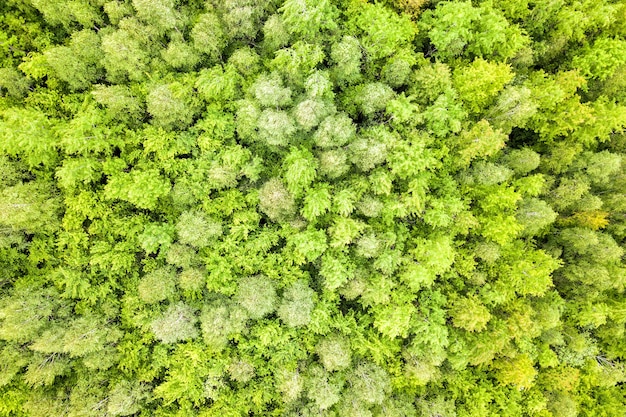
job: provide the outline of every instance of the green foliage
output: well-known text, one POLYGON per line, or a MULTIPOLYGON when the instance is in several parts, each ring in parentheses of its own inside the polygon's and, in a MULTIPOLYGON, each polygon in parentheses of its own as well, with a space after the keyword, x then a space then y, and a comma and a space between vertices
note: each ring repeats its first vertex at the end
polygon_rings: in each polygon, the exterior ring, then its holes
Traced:
POLYGON ((193 92, 186 86, 180 83, 173 83, 171 84, 158 85, 151 89, 146 98, 147 111, 152 116, 152 120, 155 125, 167 128, 183 128, 191 123, 195 114, 195 104, 193 101, 193 92))
POLYGON ((615 416, 623 414, 626 306, 624 162, 626 118, 626 7, 614 0, 556 1, 290 0, 70 0, 0 0, 0 384, 0 415, 5 416, 432 416, 615 416))
POLYGON ((292 327, 306 326, 311 321, 311 315, 315 302, 315 291, 310 288, 304 280, 297 281, 284 292, 282 301, 277 311, 278 316, 287 326, 292 327))
POLYGON ((295 213, 295 202, 292 196, 283 184, 281 180, 277 178, 273 178, 265 183, 259 190, 259 209, 271 219, 276 221, 287 218, 295 213))
POLYGON ((253 319, 260 319, 276 310, 277 298, 276 291, 273 282, 268 278, 264 276, 248 276, 240 280, 235 299, 240 306, 244 308, 253 319))
POLYGON ((156 303, 165 300, 174 295, 175 289, 175 274, 173 270, 169 268, 160 268, 146 274, 139 282, 137 288, 139 296, 144 303, 156 303))
POLYGON ((178 303, 171 306, 164 312, 162 316, 154 320, 151 324, 151 328, 157 339, 164 343, 174 343, 187 340, 192 339, 198 336, 198 331, 195 326, 197 319, 194 310, 188 306, 182 303, 178 303))
POLYGON ((84 30, 73 34, 68 46, 60 46, 48 49, 44 55, 48 64, 52 69, 57 77, 68 84, 71 89, 77 90, 81 90, 85 89, 95 82, 101 76, 101 72, 99 63, 101 58, 100 45, 100 39, 97 34, 89 30, 84 30))
POLYGON ((504 16, 497 10, 487 6, 474 7, 470 2, 439 2, 435 10, 426 12, 422 21, 422 26, 428 33, 430 41, 436 49, 435 55, 444 60, 450 60, 458 56, 490 58, 498 60, 510 58, 516 54, 528 41, 519 27, 514 24, 510 24, 504 16))
POLYGON ((480 58, 475 60, 468 66, 455 71, 453 79, 455 88, 458 92, 461 99, 472 113, 477 113, 489 106, 498 93, 503 89, 503 87, 513 79, 514 75, 510 67, 504 64, 492 63, 480 58))
POLYGON ((176 224, 176 229, 179 241, 182 243, 197 247, 203 247, 208 246, 211 241, 222 234, 222 224, 214 219, 207 218, 202 212, 195 212, 187 211, 180 216, 176 224))
POLYGON ((195 24, 194 24, 190 34, 193 45, 197 50, 206 55, 210 62, 215 62, 221 57, 222 51, 226 43, 226 38, 219 18, 213 13, 206 13, 198 16, 195 24))
POLYGON ((151 209, 155 207, 159 198, 165 196, 169 192, 171 187, 170 182, 161 176, 157 170, 152 169, 150 170, 134 170, 129 173, 125 173, 113 175, 105 186, 105 198, 113 200, 118 199, 130 202, 140 208, 151 209))

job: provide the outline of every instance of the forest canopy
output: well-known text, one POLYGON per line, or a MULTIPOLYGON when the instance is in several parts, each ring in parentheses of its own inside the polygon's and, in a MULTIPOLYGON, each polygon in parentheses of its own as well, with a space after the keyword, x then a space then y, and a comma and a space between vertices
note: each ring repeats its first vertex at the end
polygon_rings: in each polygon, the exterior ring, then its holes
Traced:
POLYGON ((0 0, 0 417, 216 416, 433 417, 531 417, 621 416, 626 408, 626 264, 626 2, 622 0, 70 0, 0 0))

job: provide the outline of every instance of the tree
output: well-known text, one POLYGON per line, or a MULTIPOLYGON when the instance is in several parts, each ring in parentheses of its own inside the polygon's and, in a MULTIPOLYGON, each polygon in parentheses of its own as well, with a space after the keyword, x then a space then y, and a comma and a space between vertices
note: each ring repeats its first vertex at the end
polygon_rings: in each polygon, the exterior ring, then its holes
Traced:
POLYGON ((0 68, 0 93, 3 96, 7 95, 16 98, 22 98, 31 87, 31 83, 29 79, 15 69, 13 68, 0 68))
POLYGON ((283 147, 289 145, 291 141, 291 138, 297 130, 293 119, 286 111, 266 109, 259 116, 257 122, 259 138, 269 145, 283 147))
POLYGON ((59 225, 59 203, 58 199, 52 192, 51 184, 35 181, 25 183, 21 182, 13 186, 4 188, 0 193, 2 197, 0 204, 1 211, 0 214, 0 224, 8 227, 14 230, 23 230, 31 233, 52 230, 59 225))
POLYGON ((161 51, 161 55, 165 62, 175 69, 182 70, 186 72, 192 70, 200 62, 200 57, 196 50, 181 37, 170 40, 167 49, 161 51))
POLYGON ((157 339, 164 343, 169 344, 183 341, 193 339, 198 336, 198 331, 195 326, 197 320, 194 309, 183 303, 177 303, 169 306, 162 316, 152 321, 151 328, 157 339))
POLYGON ((469 66, 460 68, 455 70, 453 78, 454 86, 459 94, 459 98, 465 103, 467 107, 473 114, 482 111, 491 104, 499 92, 513 79, 514 75, 509 65, 498 63, 492 63, 480 58, 473 61, 469 66))
POLYGON ((168 194, 171 188, 170 182, 161 176, 159 172, 153 169, 148 170, 133 170, 129 173, 123 173, 112 176, 106 185, 104 194, 106 199, 113 200, 118 199, 130 202, 138 207, 146 209, 151 209, 155 207, 159 199, 168 194))
POLYGON ((288 32, 292 35, 297 35, 302 39, 309 41, 316 39, 322 32, 332 30, 338 26, 335 20, 338 16, 338 9, 327 0, 315 2, 308 0, 286 0, 279 10, 282 14, 282 19, 288 32))
POLYGON ((290 38, 282 18, 279 14, 272 14, 265 22, 263 27, 264 39, 264 47, 269 52, 274 52, 287 44, 290 38))
POLYGON ((626 53, 624 52, 626 45, 623 40, 602 37, 595 40, 594 43, 581 50, 581 53, 573 58, 572 63, 573 68, 579 69, 583 76, 603 80, 613 75, 617 68, 626 64, 626 53))
POLYGON ((350 142, 356 136, 356 129, 351 118, 341 112, 339 114, 326 117, 315 132, 313 136, 316 145, 322 148, 340 147, 350 142))
POLYGON ((352 13, 354 13, 350 23, 356 27, 362 35, 360 39, 369 59, 373 61, 389 57, 397 50, 409 44, 413 39, 417 31, 416 27, 410 19, 405 15, 399 15, 390 11, 379 4, 363 4, 352 13))
POLYGON ((336 377, 334 378, 327 372, 318 366, 311 366, 308 371, 305 385, 307 393, 307 397, 313 401, 316 407, 320 410, 326 410, 335 404, 339 401, 342 384, 338 381, 336 377))
POLYGON ((475 298, 469 298, 465 297, 455 301, 450 311, 450 316, 451 314, 455 326, 471 332, 480 331, 484 330, 491 317, 489 310, 475 298))
POLYGON ((367 404, 382 404, 382 403, 391 389, 390 380, 388 375, 385 370, 372 363, 365 362, 361 362, 353 369, 348 374, 347 379, 350 387, 350 391, 356 395, 360 400, 367 404))
POLYGON ((504 384, 510 384, 521 389, 531 388, 537 375, 537 371, 533 366, 534 364, 531 358, 526 355, 520 355, 512 359, 503 359, 496 363, 496 366, 498 370, 497 377, 500 382, 504 384))
POLYGON ((283 184, 281 180, 277 178, 273 178, 266 182, 259 191, 259 209, 267 215, 270 219, 275 221, 284 219, 289 217, 295 213, 295 202, 291 194, 283 184))
POLYGON ((191 123, 197 111, 196 104, 193 98, 193 91, 187 86, 181 83, 173 83, 157 85, 151 89, 146 98, 147 111, 152 117, 152 122, 157 126, 169 128, 185 127, 191 123))
POLYGON ((110 86, 100 85, 96 85, 93 91, 91 92, 94 98, 100 105, 105 106, 113 118, 131 121, 137 121, 143 117, 144 109, 142 102, 131 89, 125 86, 117 85, 110 86))
POLYGON ((545 201, 534 198, 522 200, 519 204, 516 218, 519 224, 524 227, 523 234, 530 236, 540 234, 540 232, 555 221, 557 217, 557 213, 553 211, 549 205, 545 201))
POLYGON ((176 225, 176 229, 179 240, 182 243, 197 247, 203 247, 208 246, 211 241, 222 234, 222 226, 220 222, 215 219, 208 218, 201 212, 186 211, 180 216, 176 225))
POLYGON ((149 386, 138 384, 134 381, 122 380, 113 385, 109 394, 109 398, 107 404, 107 412, 114 416, 126 416, 134 414, 140 411, 142 404, 149 396, 149 386))
POLYGON ((109 80, 115 82, 123 81, 127 78, 134 81, 140 81, 144 79, 148 66, 150 58, 150 48, 146 47, 146 44, 154 40, 155 34, 151 33, 148 29, 131 18, 124 18, 119 25, 119 29, 112 31, 106 31, 102 36, 103 63, 109 80))
POLYGON ((333 44, 331 48, 331 57, 335 65, 332 74, 339 84, 348 83, 353 83, 357 82, 361 79, 362 53, 361 46, 357 38, 350 36, 344 36, 340 41, 333 44))
POLYGON ((293 115, 300 128, 306 132, 310 131, 315 127, 330 113, 334 113, 334 107, 326 102, 320 100, 310 99, 305 99, 296 105, 293 111, 293 115))
POLYGON ((244 331, 247 318, 248 318, 246 311, 234 303, 225 302, 221 301, 208 304, 204 307, 200 316, 201 328, 204 341, 209 349, 216 351, 220 351, 228 344, 229 340, 236 337, 244 331))
POLYGON ((331 372, 348 368, 352 362, 351 357, 352 353, 350 348, 349 341, 344 337, 337 335, 332 335, 322 339, 316 346, 315 350, 320 360, 326 371, 331 372))
POLYGON ((506 18, 498 11, 488 6, 473 7, 469 2, 456 3, 448 2, 440 2, 434 10, 427 11, 421 20, 423 29, 427 31, 430 40, 436 49, 435 55, 445 61, 461 56, 468 57, 478 57, 504 60, 511 57, 528 43, 529 39, 525 36, 519 27, 515 25, 510 25, 506 18))
MULTIPOLYGON (((458 138, 458 154, 461 163, 466 166, 474 159, 490 156, 495 154, 505 146, 506 136, 501 130, 493 128, 484 118, 474 125, 468 130, 461 132, 458 138)), ((507 160, 513 161, 515 153, 513 151, 511 157, 507 160)))
POLYGON ((173 0, 160 0, 156 2, 144 0, 132 0, 132 4, 137 12, 137 17, 144 21, 145 23, 159 28, 162 30, 167 30, 173 28, 177 22, 177 17, 174 9, 175 5, 173 0))
POLYGON ((531 149, 527 148, 523 148, 521 149, 515 149, 510 152, 503 158, 507 166, 515 171, 516 174, 521 175, 527 174, 537 168, 540 164, 541 158, 539 154, 531 149))
POLYGON ((275 311, 277 302, 277 297, 274 285, 269 278, 262 276, 249 276, 240 279, 235 299, 240 306, 244 308, 252 319, 260 319, 269 314, 275 311))
POLYGON ((209 62, 215 62, 221 57, 223 50, 227 42, 220 20, 214 13, 206 13, 198 16, 197 21, 194 25, 191 31, 191 38, 196 49, 207 56, 209 62))
POLYGON ((308 285, 304 280, 297 281, 284 291, 281 303, 277 311, 278 317, 290 327, 306 326, 311 321, 311 314, 315 304, 316 294, 308 285))
POLYGON ((139 297, 146 303, 150 304, 162 301, 174 295, 175 289, 175 272, 170 268, 165 267, 157 269, 146 274, 139 282, 137 289, 138 289, 139 297))
POLYGON ((291 102, 292 90, 288 87, 284 87, 281 79, 279 75, 275 73, 270 74, 262 74, 254 83, 251 87, 251 92, 259 103, 263 106, 268 107, 283 107, 289 105, 291 102))

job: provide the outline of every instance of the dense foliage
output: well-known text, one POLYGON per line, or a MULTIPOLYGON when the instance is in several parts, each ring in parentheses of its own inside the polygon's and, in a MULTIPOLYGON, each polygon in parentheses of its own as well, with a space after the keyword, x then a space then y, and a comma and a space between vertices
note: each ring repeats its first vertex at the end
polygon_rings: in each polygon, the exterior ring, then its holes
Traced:
POLYGON ((340 417, 621 416, 625 409, 626 313, 624 247, 626 240, 626 2, 622 0, 398 0, 379 3, 354 0, 2 0, 0 10, 0 416, 335 416, 340 417))

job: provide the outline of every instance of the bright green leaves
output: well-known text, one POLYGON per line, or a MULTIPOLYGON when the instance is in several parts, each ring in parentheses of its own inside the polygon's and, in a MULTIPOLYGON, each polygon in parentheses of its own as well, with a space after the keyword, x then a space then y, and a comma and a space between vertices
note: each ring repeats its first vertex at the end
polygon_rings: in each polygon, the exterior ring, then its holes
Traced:
POLYGON ((413 254, 417 263, 423 265, 435 274, 441 274, 450 269, 454 261, 455 255, 455 251, 452 242, 449 238, 442 236, 434 236, 429 239, 415 239, 415 249, 413 249, 413 254))
POLYGON ((321 363, 328 372, 345 369, 351 364, 351 351, 349 342, 346 338, 336 335, 332 335, 322 339, 317 345, 315 349, 320 358, 321 363))
POLYGON ((304 198, 304 204, 301 213, 307 220, 312 221, 329 211, 331 207, 331 195, 329 186, 326 184, 321 184, 311 189, 304 198))
POLYGON ((318 165, 317 161, 313 154, 304 149, 292 148, 290 152, 285 158, 283 164, 283 168, 285 172, 284 176, 288 191, 297 196, 301 195, 309 187, 316 177, 318 165))
POLYGON ((208 348, 212 350, 218 351, 224 348, 230 339, 234 338, 244 330, 246 321, 248 317, 246 311, 241 307, 233 303, 227 303, 220 299, 220 302, 206 305, 202 312, 200 317, 203 339, 208 348))
POLYGON ((452 318, 454 326, 464 329, 471 332, 480 331, 484 330, 491 317, 489 311, 485 306, 481 304, 479 300, 474 297, 470 298, 462 298, 454 302, 449 312, 452 318))
POLYGON ((338 42, 333 44, 331 48, 331 57, 335 65, 332 74, 339 84, 347 83, 352 83, 361 80, 362 53, 361 46, 357 38, 350 36, 345 36, 338 42))
POLYGON ((155 396, 162 399, 168 405, 177 401, 183 404, 191 403, 198 406, 206 401, 207 390, 213 382, 211 377, 221 376, 220 364, 211 360, 211 356, 205 347, 198 343, 187 343, 178 345, 166 362, 168 370, 163 382, 153 390, 155 396))
POLYGON ((470 161, 477 158, 490 156, 495 154, 504 147, 507 137, 502 131, 494 129, 487 121, 483 119, 477 123, 470 129, 460 133, 457 144, 458 150, 459 162, 466 166, 469 165, 470 161))
POLYGON ((183 128, 189 125, 197 112, 197 104, 194 99, 194 93, 190 87, 180 82, 165 84, 155 86, 148 94, 146 98, 147 110, 153 118, 153 123, 158 126, 171 129, 178 128, 183 128))
POLYGON ((164 251, 168 250, 173 240, 174 230, 173 226, 166 224, 151 223, 146 225, 142 234, 138 237, 140 245, 148 254, 155 253, 160 249, 164 251))
POLYGON ((73 34, 68 46, 58 46, 47 50, 44 55, 49 66, 51 66, 56 76, 67 84, 72 90, 84 90, 97 80, 102 72, 100 64, 101 55, 100 46, 100 39, 98 35, 90 30, 84 30, 73 34))
POLYGON ((313 135, 313 139, 316 145, 322 148, 329 148, 342 146, 348 143, 355 137, 356 129, 352 121, 347 115, 341 113, 336 115, 325 118, 313 135))
POLYGON ((270 75, 261 75, 251 87, 251 91, 255 98, 262 106, 269 107, 283 107, 291 103, 291 97, 292 93, 290 87, 284 87, 280 78, 275 73, 270 75))
POLYGON ((104 52, 103 63, 107 73, 107 78, 112 81, 118 81, 128 79, 136 81, 143 80, 150 61, 148 43, 154 40, 154 34, 149 31, 143 30, 145 28, 134 20, 127 18, 122 21, 118 30, 110 31, 102 35, 102 51, 104 52))
POLYGON ((95 100, 101 105, 106 107, 111 116, 116 119, 135 121, 142 116, 143 106, 140 100, 131 89, 125 86, 117 85, 106 86, 104 85, 96 85, 92 93, 95 100))
POLYGON ((440 2, 435 10, 426 12, 421 21, 423 27, 427 32, 431 42, 436 48, 435 55, 447 61, 460 56, 467 57, 479 57, 503 60, 510 58, 528 43, 529 39, 525 36, 518 26, 510 24, 500 12, 488 6, 473 7, 470 2, 440 2))
POLYGON ((0 336, 1 340, 23 343, 31 341, 44 330, 47 324, 44 318, 48 317, 58 309, 59 305, 51 296, 55 294, 55 291, 48 289, 40 289, 33 291, 29 291, 28 294, 20 293, 16 293, 11 296, 4 297, 0 306, 0 336))
POLYGON ((209 102, 213 102, 226 103, 234 99, 237 95, 238 84, 240 80, 234 68, 228 66, 223 69, 221 65, 217 65, 211 68, 201 70, 194 86, 204 99, 209 102))
POLYGON ((98 161, 92 158, 79 158, 75 159, 66 159, 63 164, 56 172, 59 186, 68 190, 72 190, 91 183, 96 180, 100 179, 101 175, 101 166, 98 161))
POLYGON ((191 31, 191 38, 196 49, 206 55, 210 62, 215 62, 219 59, 226 44, 226 40, 220 20, 214 13, 206 13, 199 16, 191 31))
POLYGON ((324 284, 325 288, 332 291, 335 290, 344 284, 355 275, 355 266, 347 256, 340 252, 334 251, 328 253, 322 257, 322 262, 319 273, 324 279, 324 284))
POLYGON ((109 394, 107 405, 107 412, 114 416, 126 416, 134 414, 140 411, 142 403, 149 397, 149 391, 148 386, 139 384, 139 383, 123 380, 116 383, 112 388, 109 394))
POLYGON ((14 0, 0 4, 0 149, 7 156, 0 158, 0 392, 0 414, 57 415, 238 416, 242 415, 449 416, 616 414, 620 411, 624 325, 624 189, 625 69, 623 7, 604 0, 579 2, 496 0, 488 2, 397 0, 382 2, 320 0, 212 0, 191 3, 174 0, 73 0, 65 3, 31 0, 31 9, 14 0))
POLYGON ((188 212, 183 213, 179 218, 176 227, 177 234, 180 242, 189 245, 200 248, 208 246, 210 242, 222 234, 222 225, 219 221, 207 217, 201 212, 188 212))
POLYGON ((626 64, 626 41, 616 38, 607 38, 603 37, 595 40, 594 44, 583 49, 581 54, 574 57, 572 61, 572 67, 579 70, 584 77, 603 80, 613 75, 617 68, 626 64))
POLYGON ((465 103, 467 108, 473 113, 477 113, 483 111, 493 100, 503 87, 513 79, 514 75, 509 65, 498 63, 492 63, 483 59, 475 59, 469 66, 460 68, 454 72, 454 86, 459 95, 460 99, 465 103))
POLYGON ((160 198, 168 194, 170 190, 171 186, 170 182, 161 176, 157 170, 152 169, 150 170, 133 170, 129 173, 122 173, 111 176, 105 187, 105 197, 112 200, 117 199, 127 201, 140 208, 147 209, 151 209, 155 208, 160 198))
POLYGON ((545 201, 534 198, 522 200, 519 206, 516 217, 519 224, 524 227, 523 233, 527 235, 539 235, 541 231, 554 222, 557 217, 557 213, 555 213, 545 201))
POLYGON ((172 0, 160 0, 156 1, 148 0, 132 0, 133 6, 137 12, 137 17, 139 18, 148 24, 161 28, 163 30, 172 29, 176 24, 177 17, 176 15, 174 1, 172 0))
POLYGON ((439 137, 444 137, 452 133, 456 133, 460 131, 462 127, 462 123, 467 114, 463 109, 461 104, 459 104, 453 95, 442 94, 435 99, 434 103, 423 112, 423 117, 430 132, 439 137))
POLYGON ((371 116, 375 113, 385 110, 389 102, 394 98, 395 94, 391 88, 385 84, 378 82, 361 85, 355 88, 353 97, 351 97, 353 102, 357 105, 360 112, 367 116, 371 116))
POLYGON ((31 233, 51 231, 59 225, 59 200, 53 196, 52 184, 38 181, 33 182, 19 183, 13 186, 4 188, 0 192, 0 224, 8 227, 14 230, 22 230, 31 233))
POLYGON ((339 14, 337 8, 328 0, 315 1, 309 0, 287 0, 279 10, 282 14, 283 21, 289 33, 305 40, 313 40, 320 36, 323 32, 332 30, 337 28, 336 20, 339 14))
POLYGON ((387 58, 399 49, 410 44, 417 31, 415 26, 408 16, 395 14, 379 4, 366 4, 359 5, 359 8, 355 11, 351 23, 362 33, 361 42, 370 60, 376 60, 387 58))
POLYGON ((510 384, 520 389, 526 389, 532 387, 534 380, 537 375, 537 370, 533 367, 534 362, 528 355, 524 354, 511 359, 504 359, 495 364, 498 370, 497 374, 498 380, 504 384, 510 384))
POLYGON ((327 238, 325 232, 321 230, 312 230, 308 231, 297 233, 288 237, 288 246, 292 246, 294 261, 298 264, 303 264, 307 262, 313 262, 323 254, 328 247, 327 242, 327 238))
POLYGON ((361 401, 367 404, 382 404, 387 395, 391 390, 391 384, 389 376, 385 370, 371 362, 361 362, 356 367, 349 371, 347 377, 350 391, 361 401))
POLYGON ((279 146, 283 147, 289 145, 291 138, 297 129, 293 119, 289 114, 284 111, 278 110, 266 109, 259 115, 257 123, 258 129, 258 135, 261 140, 265 141, 268 145, 275 146, 279 146))
POLYGON ((47 117, 42 113, 35 110, 12 108, 1 111, 0 132, 3 138, 0 144, 0 148, 5 155, 18 156, 31 168, 41 164, 49 167, 53 166, 58 156, 57 149, 57 141, 53 132, 55 122, 47 117))
POLYGON ((406 338, 409 334, 411 318, 415 307, 410 303, 404 303, 400 304, 390 303, 392 304, 376 306, 374 310, 374 325, 383 335, 392 339, 399 337, 406 338))
POLYGON ((324 52, 320 45, 298 41, 288 48, 281 49, 275 53, 275 57, 269 64, 270 69, 283 75, 288 81, 296 86, 303 86, 306 79, 313 73, 316 68, 325 58, 324 52))

